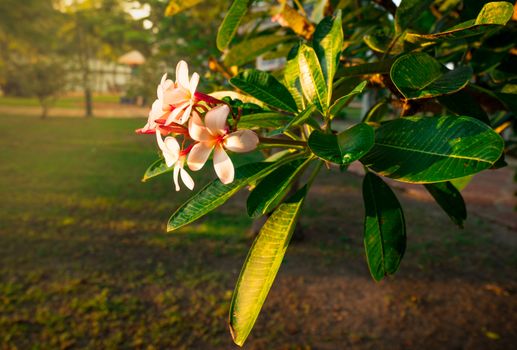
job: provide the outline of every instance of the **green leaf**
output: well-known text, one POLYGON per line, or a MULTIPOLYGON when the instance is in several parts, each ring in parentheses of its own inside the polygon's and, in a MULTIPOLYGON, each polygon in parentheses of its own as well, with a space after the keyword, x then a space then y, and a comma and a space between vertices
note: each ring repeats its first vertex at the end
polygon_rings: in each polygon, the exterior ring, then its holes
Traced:
POLYGON ((404 52, 404 40, 402 40, 402 37, 393 37, 392 35, 388 35, 384 32, 377 32, 372 34, 364 36, 363 40, 369 48, 376 52, 383 53, 387 52, 389 50, 390 55, 397 55, 404 52))
POLYGON ((440 207, 441 207, 454 223, 460 227, 463 227, 463 223, 467 216, 466 206, 461 194, 452 183, 447 181, 446 182, 426 184, 424 185, 427 190, 432 196, 440 207))
POLYGON ((286 86, 296 102, 298 110, 303 110, 305 106, 299 74, 298 59, 298 53, 299 45, 296 45, 291 51, 288 56, 286 64, 284 69, 283 80, 285 86, 286 86))
POLYGON ((365 208, 364 233, 364 243, 367 261, 371 275, 376 281, 380 281, 384 276, 392 274, 397 271, 406 248, 406 232, 404 216, 400 204, 395 195, 388 185, 377 176, 371 173, 367 173, 364 178, 363 185, 363 196, 365 208))
POLYGON ((360 123, 336 135, 332 134, 326 134, 320 131, 316 130, 312 132, 308 140, 308 144, 312 152, 320 158, 340 165, 346 165, 360 158, 370 150, 374 143, 374 129, 365 123, 360 123))
POLYGON ((328 108, 328 93, 323 74, 315 52, 312 48, 306 45, 302 45, 299 50, 298 57, 298 61, 301 85, 304 96, 310 103, 315 105, 322 114, 326 115, 328 108))
POLYGON ((167 167, 167 166, 164 159, 160 158, 151 164, 145 172, 143 177, 141 181, 144 182, 159 175, 169 172, 173 171, 173 167, 167 167))
POLYGON ((445 181, 477 173, 492 166, 502 153, 504 143, 501 137, 485 124, 473 118, 462 116, 444 116, 442 117, 406 117, 387 122, 376 130, 375 142, 374 147, 360 160, 363 164, 379 174, 404 182, 417 183, 428 183, 445 181))
POLYGON ((293 37, 284 35, 263 35, 265 36, 260 36, 243 41, 231 48, 224 58, 225 65, 230 66, 236 65, 239 66, 254 60, 258 56, 276 47, 281 43, 286 42, 293 39, 293 37))
POLYGON ((173 214, 169 220, 167 228, 168 232, 175 230, 200 218, 223 204, 238 191, 245 186, 268 174, 282 164, 276 163, 260 162, 243 165, 235 170, 235 178, 232 183, 225 185, 221 183, 219 179, 214 180, 189 199, 173 214))
POLYGON ((472 75, 472 69, 466 66, 460 67, 454 70, 449 70, 435 59, 426 53, 420 52, 405 55, 396 60, 391 69, 390 74, 393 83, 406 99, 413 99, 430 98, 453 93, 460 90, 466 86, 472 75))
POLYGON ((251 330, 257 318, 278 271, 293 232, 304 201, 307 190, 306 185, 290 199, 276 209, 263 226, 251 248, 245 261, 236 285, 231 302, 229 315, 230 329, 234 341, 239 347, 243 345, 251 330))
POLYGON ((165 11, 165 16, 173 16, 183 11, 195 6, 204 1, 205 0, 170 0, 168 5, 165 11))
MULTIPOLYGON (((352 66, 346 67, 340 70, 339 74, 342 78, 355 76, 377 74, 386 74, 390 72, 391 67, 394 62, 394 59, 387 59, 382 61, 369 63, 360 64, 352 66)), ((339 81, 335 83, 337 85, 339 81)))
POLYGON ((274 127, 280 127, 285 125, 294 119, 292 116, 274 112, 265 112, 263 113, 258 113, 246 115, 241 117, 238 124, 239 128, 246 128, 261 127, 265 128, 274 127))
POLYGON ((260 182, 253 190, 250 194, 247 201, 247 212, 250 217, 257 217, 265 214, 269 212, 277 206, 285 196, 290 189, 293 182, 297 178, 299 174, 305 167, 307 163, 307 159, 299 159, 289 163, 285 164, 274 171, 261 180, 260 182))
POLYGON ((237 88, 241 90, 271 106, 284 110, 295 112, 297 111, 297 105, 293 98, 285 86, 268 73, 252 69, 247 69, 231 79, 230 83, 237 88))
POLYGON ((367 84, 367 81, 363 81, 358 85, 349 93, 346 95, 342 96, 336 100, 330 108, 329 115, 330 113, 331 119, 337 115, 355 96, 363 92, 363 91, 367 84))
POLYGON ((511 19, 514 11, 512 3, 501 1, 503 2, 492 2, 485 4, 475 20, 466 21, 451 28, 443 32, 430 34, 407 33, 405 40, 415 43, 434 42, 446 40, 453 40, 462 39, 483 34, 492 29, 503 26, 511 19))
MULTIPOLYGON (((306 109, 296 115, 282 130, 283 131, 287 130, 292 127, 295 126, 301 125, 305 123, 311 118, 312 114, 316 109, 317 108, 313 105, 309 105, 306 109)), ((318 127, 319 129, 319 124, 318 127)))
POLYGON ((370 122, 379 123, 384 117, 388 112, 389 106, 389 100, 386 98, 380 100, 373 106, 370 109, 366 114, 363 119, 362 122, 370 122))
POLYGON ((435 0, 402 0, 396 11, 395 18, 395 27, 398 34, 409 28, 417 29, 420 31, 426 31, 434 22, 434 17, 429 15, 429 7, 433 2, 435 0))
POLYGON ((329 17, 325 17, 316 27, 313 37, 313 44, 314 50, 319 60, 324 78, 327 84, 327 105, 329 105, 332 95, 333 80, 338 64, 343 45, 343 33, 342 26, 341 11, 338 11, 335 18, 329 17))
POLYGON ((233 2, 221 24, 218 31, 216 41, 217 47, 221 52, 229 45, 235 34, 241 22, 253 0, 233 0, 233 2))

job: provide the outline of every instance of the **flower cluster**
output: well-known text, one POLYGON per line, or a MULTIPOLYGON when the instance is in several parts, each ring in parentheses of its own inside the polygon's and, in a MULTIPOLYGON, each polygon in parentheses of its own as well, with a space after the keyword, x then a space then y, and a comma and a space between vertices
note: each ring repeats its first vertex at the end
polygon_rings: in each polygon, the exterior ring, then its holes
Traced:
POLYGON ((146 125, 142 128, 137 130, 137 133, 148 134, 155 134, 158 145, 163 155, 167 167, 174 167, 173 175, 176 191, 179 191, 179 177, 189 190, 194 189, 194 181, 185 169, 185 163, 191 171, 199 171, 208 160, 213 150, 213 162, 215 171, 222 183, 227 184, 232 182, 234 178, 234 166, 226 151, 237 152, 249 152, 257 147, 259 140, 255 132, 247 129, 236 130, 236 122, 230 130, 227 120, 231 113, 230 107, 224 102, 196 91, 200 76, 194 72, 189 80, 187 63, 181 60, 176 66, 176 81, 167 78, 167 74, 164 74, 157 88, 157 98, 152 105, 146 125))

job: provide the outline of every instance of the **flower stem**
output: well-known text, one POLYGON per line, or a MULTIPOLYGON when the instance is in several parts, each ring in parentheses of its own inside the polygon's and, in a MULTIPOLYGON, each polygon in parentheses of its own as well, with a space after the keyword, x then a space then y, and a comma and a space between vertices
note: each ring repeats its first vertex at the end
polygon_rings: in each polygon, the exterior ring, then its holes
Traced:
POLYGON ((300 147, 305 148, 307 147, 307 143, 303 141, 299 141, 286 139, 272 138, 263 137, 259 137, 259 140, 260 144, 264 144, 277 145, 281 146, 284 145, 294 147, 300 147))

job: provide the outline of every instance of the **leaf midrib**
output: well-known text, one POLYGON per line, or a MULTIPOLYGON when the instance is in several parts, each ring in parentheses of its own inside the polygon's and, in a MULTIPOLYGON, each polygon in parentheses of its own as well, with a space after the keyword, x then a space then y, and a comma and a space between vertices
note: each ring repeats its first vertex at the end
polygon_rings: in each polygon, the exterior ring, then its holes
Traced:
POLYGON ((447 158, 453 158, 465 160, 471 160, 485 163, 489 164, 493 164, 493 163, 483 159, 475 157, 460 156, 456 155, 450 154, 449 155, 426 151, 414 149, 410 149, 394 145, 375 142, 375 145, 383 146, 385 147, 389 147, 406 151, 436 156, 447 158))

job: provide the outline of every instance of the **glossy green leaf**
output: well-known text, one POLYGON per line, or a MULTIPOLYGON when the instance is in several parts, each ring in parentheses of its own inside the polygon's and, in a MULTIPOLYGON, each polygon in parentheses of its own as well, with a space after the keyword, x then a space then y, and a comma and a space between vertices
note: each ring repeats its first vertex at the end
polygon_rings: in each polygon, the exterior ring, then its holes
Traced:
POLYGON ((313 131, 309 137, 308 144, 312 152, 320 158, 340 165, 346 165, 360 158, 370 150, 374 143, 374 131, 372 127, 364 123, 360 123, 336 135, 324 133, 318 130, 313 131))
POLYGON ((363 118, 362 122, 370 122, 379 123, 384 117, 388 113, 389 107, 389 100, 385 98, 380 100, 374 105, 373 105, 363 118))
POLYGON ((501 155, 504 143, 501 137, 485 124, 473 118, 462 116, 445 116, 441 117, 406 117, 387 122, 376 130, 374 147, 360 160, 363 164, 381 175, 405 182, 416 183, 428 183, 446 181, 476 173, 491 167, 501 155))
POLYGON ((247 69, 231 79, 230 83, 234 86, 263 102, 269 105, 280 109, 294 112, 297 111, 297 105, 293 98, 285 86, 283 85, 275 78, 271 74, 253 69, 247 69))
POLYGON ((287 58, 286 64, 284 68, 283 81, 285 86, 286 86, 296 102, 299 111, 305 109, 305 103, 302 90, 299 73, 298 57, 298 53, 299 45, 295 45, 292 49, 287 58))
POLYGON ((273 127, 280 127, 285 125, 293 120, 293 117, 288 115, 274 112, 266 112, 262 113, 258 113, 246 115, 241 117, 238 126, 241 128, 247 128, 262 127, 266 128, 273 127))
POLYGON ((343 33, 342 26, 341 11, 338 11, 335 18, 329 17, 325 17, 316 27, 313 37, 313 44, 314 50, 319 60, 323 75, 327 85, 327 105, 329 105, 332 95, 333 81, 336 70, 339 63, 339 59, 343 45, 343 33))
POLYGON ((283 165, 262 179, 258 185, 253 190, 250 194, 247 201, 247 212, 250 217, 257 217, 268 213, 276 207, 286 195, 290 189, 292 184, 307 164, 307 159, 300 159, 283 165))
POLYGON ((411 28, 423 32, 428 32, 428 29, 431 27, 435 20, 429 10, 429 6, 433 3, 434 0, 402 0, 397 8, 395 16, 395 26, 397 33, 401 33, 405 30, 411 28))
POLYGON ((219 179, 214 180, 189 199, 173 214, 169 220, 167 228, 168 232, 175 230, 200 218, 223 204, 243 187, 270 173, 281 164, 264 162, 260 162, 243 165, 235 170, 235 178, 232 183, 225 185, 221 183, 219 179))
MULTIPOLYGON (((296 115, 283 129, 284 131, 287 130, 292 127, 301 125, 308 122, 316 108, 314 105, 310 105, 301 112, 296 115)), ((319 124, 318 126, 315 128, 319 128, 319 124)))
POLYGON ((328 92, 322 70, 315 52, 312 48, 306 45, 302 45, 299 50, 298 57, 298 61, 301 85, 304 96, 310 103, 315 105, 322 114, 326 115, 328 108, 328 92))
POLYGON ((278 207, 268 219, 260 231, 248 254, 237 282, 230 306, 229 320, 231 333, 234 341, 237 345, 242 346, 254 325, 260 311, 276 276, 293 232, 304 201, 307 190, 305 186, 290 199, 278 207))
POLYGON ((397 55, 404 52, 404 41, 402 37, 397 38, 392 35, 387 35, 382 32, 364 36, 363 40, 369 48, 376 52, 383 53, 387 52, 389 50, 390 55, 397 55))
POLYGON ((276 47, 281 43, 287 42, 293 38, 292 36, 280 35, 266 35, 264 36, 260 36, 243 41, 231 48, 224 58, 225 65, 230 66, 236 65, 239 66, 254 60, 258 56, 276 47))
POLYGON ((466 21, 451 28, 443 32, 430 34, 407 33, 405 40, 416 43, 430 42, 446 40, 456 40, 483 34, 492 29, 503 26, 510 20, 513 14, 513 5, 508 2, 503 1, 499 2, 492 2, 485 4, 475 20, 466 21))
POLYGON ((448 182, 425 184, 425 187, 439 205, 451 219, 454 223, 460 227, 463 227, 463 223, 467 217, 467 213, 465 203, 461 194, 458 190, 452 183, 447 181, 448 182))
POLYGON ((233 0, 232 4, 222 22, 218 30, 216 41, 217 47, 221 52, 229 45, 235 34, 239 26, 249 7, 254 0, 233 0))
POLYGON ((346 95, 342 96, 335 101, 330 108, 329 113, 331 117, 332 118, 336 116, 354 97, 363 92, 363 91, 367 84, 367 81, 363 81, 358 85, 349 93, 346 95))
POLYGON ((367 173, 364 178, 363 185, 363 197, 365 208, 364 233, 364 245, 368 264, 371 275, 376 281, 380 281, 384 276, 392 274, 397 271, 406 248, 406 233, 405 222, 403 212, 399 202, 395 195, 388 185, 379 177, 371 173, 367 173))
POLYGON ((173 171, 173 167, 167 167, 167 166, 164 159, 160 158, 151 164, 145 172, 143 177, 141 181, 144 182, 159 175, 173 171))
POLYGON ((392 81, 405 98, 412 99, 430 98, 453 93, 458 91, 466 86, 472 75, 472 68, 463 66, 453 70, 449 70, 435 59, 426 53, 420 52, 405 55, 396 60, 391 69, 390 74, 392 81))
MULTIPOLYGON (((338 75, 344 78, 349 77, 365 75, 380 74, 386 74, 390 72, 391 67, 394 62, 394 59, 386 59, 386 60, 375 62, 359 64, 357 65, 346 67, 340 70, 338 75)), ((336 86, 338 83, 336 81, 336 86)))

